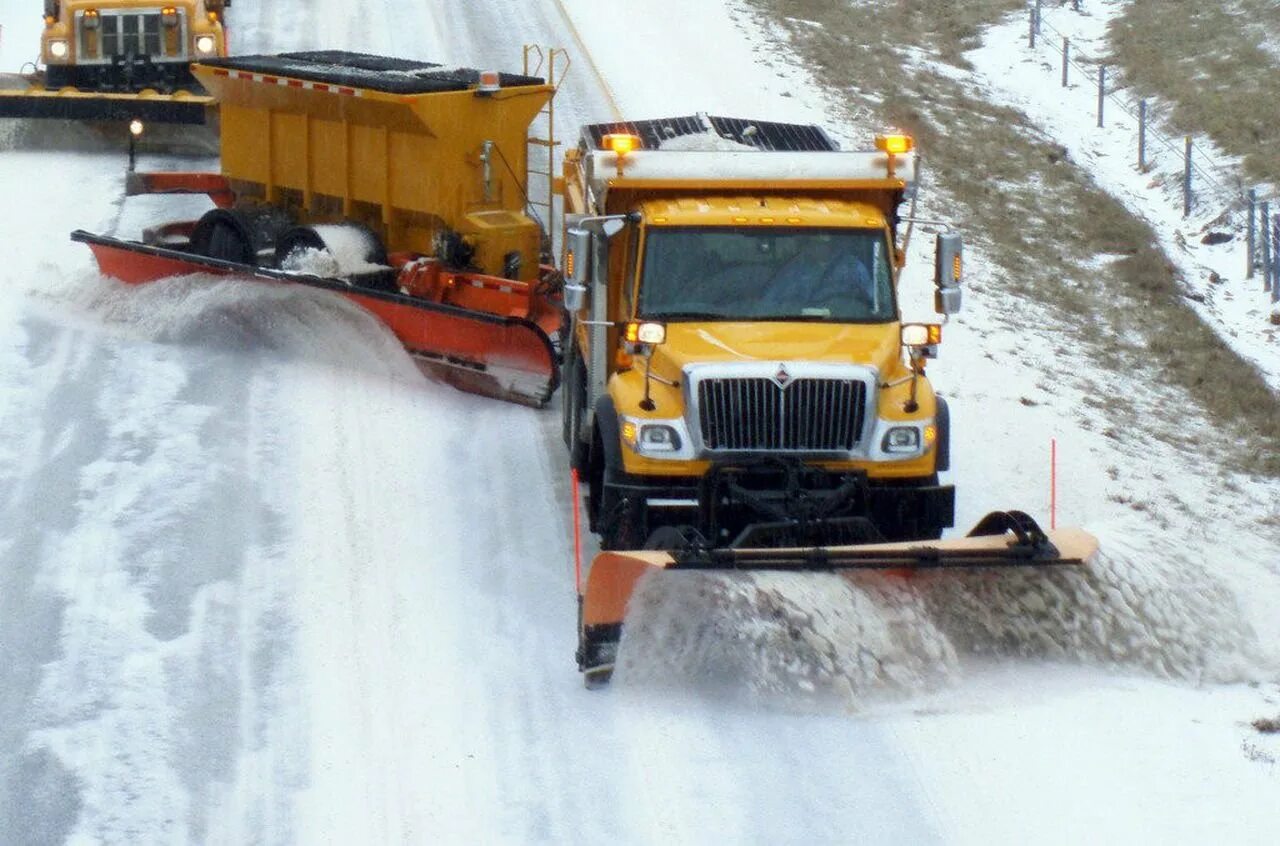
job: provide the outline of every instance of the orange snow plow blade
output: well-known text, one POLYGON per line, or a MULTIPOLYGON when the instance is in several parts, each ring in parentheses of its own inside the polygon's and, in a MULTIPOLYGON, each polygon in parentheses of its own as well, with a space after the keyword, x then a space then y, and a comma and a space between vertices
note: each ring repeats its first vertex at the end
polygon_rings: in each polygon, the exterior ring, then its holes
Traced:
POLYGON ((602 552, 592 560, 582 601, 578 663, 590 686, 607 680, 611 673, 628 604, 639 580, 648 573, 662 571, 758 571, 829 572, 875 570, 906 574, 927 570, 965 570, 1060 566, 1088 566, 1099 552, 1098 539, 1080 529, 1066 528, 1045 534, 1033 520, 1020 512, 996 512, 987 516, 964 538, 841 546, 780 549, 754 548, 691 549, 671 551, 602 552))
POLYGON ((555 351, 550 339, 543 311, 529 311, 525 316, 501 315, 366 286, 359 277, 328 278, 201 256, 192 252, 76 231, 71 239, 89 245, 102 273, 129 283, 140 284, 174 276, 202 273, 242 276, 319 288, 340 294, 371 312, 393 332, 422 370, 464 391, 534 406, 542 406, 557 388, 559 373, 555 351))

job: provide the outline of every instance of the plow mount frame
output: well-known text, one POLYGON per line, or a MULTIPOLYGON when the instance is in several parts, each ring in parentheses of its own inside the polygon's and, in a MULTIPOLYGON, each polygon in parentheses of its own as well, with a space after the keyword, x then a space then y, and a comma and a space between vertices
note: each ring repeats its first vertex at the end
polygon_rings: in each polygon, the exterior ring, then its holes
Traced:
POLYGON ((877 571, 909 576, 917 572, 943 570, 966 571, 1046 567, 1086 567, 1098 553, 1098 540, 1078 529, 1065 529, 1047 534, 1032 517, 1020 511, 998 511, 984 516, 965 537, 947 540, 861 544, 856 546, 779 548, 712 548, 695 541, 668 551, 602 552, 592 561, 585 593, 579 597, 579 643, 575 659, 589 689, 606 684, 612 672, 623 627, 623 617, 635 586, 646 573, 660 571, 758 571, 831 573, 861 571, 877 571))

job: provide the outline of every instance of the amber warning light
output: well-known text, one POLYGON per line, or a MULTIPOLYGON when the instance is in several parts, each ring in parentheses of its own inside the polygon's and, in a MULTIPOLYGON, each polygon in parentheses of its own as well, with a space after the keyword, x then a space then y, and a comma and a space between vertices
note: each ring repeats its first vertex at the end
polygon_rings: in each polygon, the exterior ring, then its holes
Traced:
POLYGON ((613 133, 604 135, 603 139, 605 147, 619 156, 624 156, 636 150, 641 146, 639 137, 626 133, 613 133))
POLYGON ((903 134, 884 134, 875 136, 875 145, 877 149, 890 155, 900 155, 910 152, 914 149, 914 141, 911 136, 903 134))

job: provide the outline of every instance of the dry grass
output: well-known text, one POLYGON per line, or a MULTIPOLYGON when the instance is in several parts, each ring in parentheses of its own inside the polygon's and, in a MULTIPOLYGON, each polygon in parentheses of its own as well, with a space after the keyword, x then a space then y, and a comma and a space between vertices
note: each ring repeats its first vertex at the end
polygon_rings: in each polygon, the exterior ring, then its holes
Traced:
POLYGON ((1280 718, 1260 718, 1252 722, 1252 725, 1259 733, 1270 734, 1280 733, 1280 718))
POLYGON ((1164 0, 1128 4, 1124 14, 1112 24, 1113 60, 1123 68, 1125 79, 1140 91, 1173 104, 1172 122, 1181 132, 1207 132, 1226 151, 1244 157, 1247 174, 1254 179, 1280 185, 1280 92, 1276 83, 1280 72, 1280 5, 1271 0, 1164 0))
MULTIPOLYGON (((1194 314, 1182 293, 1173 266, 1159 248, 1150 229, 1099 188, 1054 145, 1026 123, 1021 113, 989 103, 963 79, 930 70, 903 71, 910 55, 902 47, 964 67, 963 51, 976 45, 980 26, 1024 5, 1018 0, 903 0, 894 3, 818 0, 747 0, 758 12, 783 23, 803 60, 824 80, 848 80, 846 119, 872 112, 880 122, 902 126, 916 134, 928 165, 957 207, 951 210, 967 232, 988 242, 1007 291, 1054 307, 1065 343, 1088 350, 1092 360, 1141 384, 1170 385, 1187 393, 1219 431, 1202 437, 1192 448, 1217 452, 1238 469, 1280 476, 1280 398, 1194 314), (1119 257, 1103 273, 1091 268, 1090 262, 1101 253, 1119 257), (822 26, 788 25, 787 19, 814 21, 822 26)), ((1112 395, 1108 409, 1118 425, 1141 422, 1169 442, 1183 446, 1187 437, 1177 410, 1112 395)))

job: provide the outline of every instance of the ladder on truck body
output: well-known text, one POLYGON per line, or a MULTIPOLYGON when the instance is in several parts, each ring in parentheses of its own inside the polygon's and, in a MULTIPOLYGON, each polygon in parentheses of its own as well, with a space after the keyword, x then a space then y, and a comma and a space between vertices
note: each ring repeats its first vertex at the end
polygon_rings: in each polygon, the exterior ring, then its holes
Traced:
POLYGON ((544 233, 545 252, 554 256, 555 241, 558 237, 555 212, 555 200, 557 180, 555 172, 555 152, 560 143, 555 137, 555 97, 572 63, 567 50, 553 47, 545 48, 531 43, 523 46, 523 72, 525 76, 538 76, 545 73, 546 82, 552 87, 553 93, 535 119, 544 121, 545 135, 538 136, 532 123, 527 141, 528 148, 526 168, 526 200, 530 213, 541 223, 544 233), (531 179, 536 176, 545 180, 545 192, 535 192, 531 179), (545 159, 545 169, 534 163, 545 159), (545 156, 541 153, 535 156, 535 151, 545 151, 545 156))

